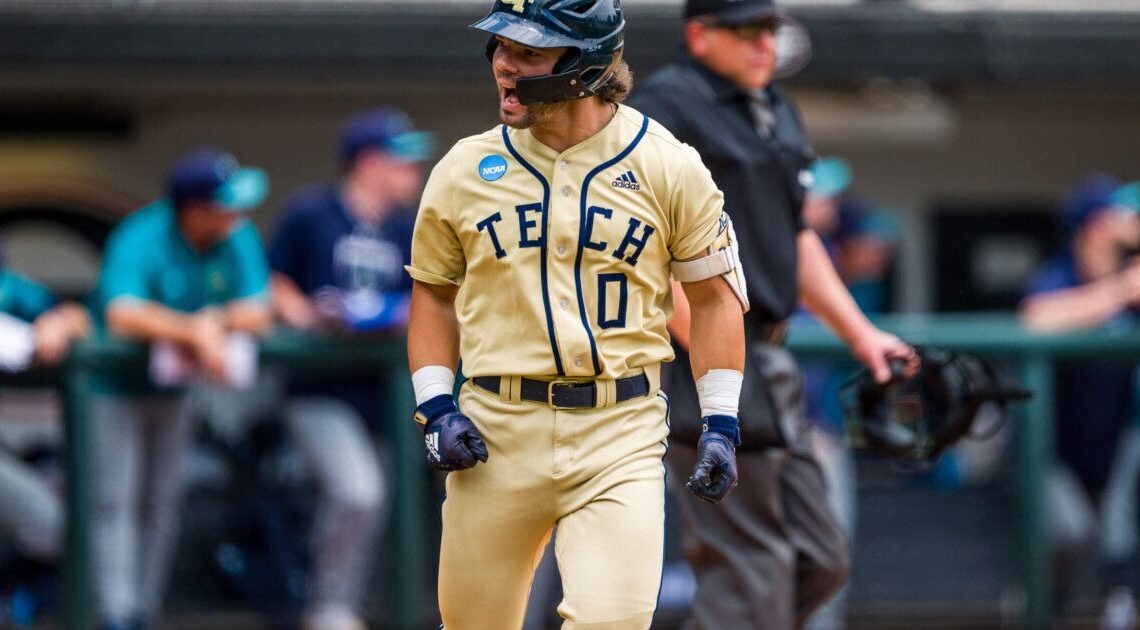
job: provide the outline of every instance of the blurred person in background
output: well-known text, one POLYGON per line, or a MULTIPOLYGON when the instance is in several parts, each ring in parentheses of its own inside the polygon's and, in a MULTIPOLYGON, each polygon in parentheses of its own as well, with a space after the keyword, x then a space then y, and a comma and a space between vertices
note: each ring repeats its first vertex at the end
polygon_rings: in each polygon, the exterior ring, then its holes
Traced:
MULTIPOLYGON (((402 270, 409 261, 415 215, 414 204, 423 184, 423 162, 433 155, 434 139, 430 132, 416 131, 405 114, 389 108, 362 113, 348 120, 341 133, 339 155, 343 175, 339 181, 305 186, 285 203, 269 255, 272 272, 272 302, 276 316, 292 328, 327 334, 357 335, 405 329, 412 280, 402 270)), ((385 419, 379 416, 381 384, 373 374, 338 374, 325 377, 295 373, 289 378, 285 422, 299 449, 303 452, 322 489, 312 547, 315 567, 315 590, 302 624, 307 630, 354 630, 366 627, 359 613, 385 503, 385 485, 374 436, 385 419)))
MULTIPOLYGON (((1055 389, 1057 466, 1050 472, 1047 484, 1054 542, 1061 564, 1081 563, 1085 546, 1097 535, 1096 509, 1110 518, 1100 519, 1102 576, 1107 593, 1104 628, 1132 628, 1137 620, 1133 594, 1137 588, 1135 494, 1111 489, 1135 487, 1134 475, 1140 464, 1140 441, 1133 430, 1121 434, 1133 412, 1135 361, 1099 361, 1083 359, 1057 363, 1055 389)), ((1112 334, 1134 329, 1140 296, 1140 181, 1124 186, 1107 175, 1093 175, 1078 183, 1067 195, 1061 211, 1068 244, 1030 278, 1018 315, 1028 329, 1041 332, 1060 332, 1098 328, 1112 334)))
POLYGON ((844 196, 853 179, 853 175, 849 164, 843 158, 833 157, 819 157, 813 162, 808 170, 810 187, 807 188, 802 212, 804 224, 814 230, 821 238, 826 246, 830 248, 830 238, 839 227, 839 209, 844 196))
POLYGON ((183 461, 192 426, 184 385, 199 379, 225 384, 246 379, 236 373, 233 333, 261 334, 269 327, 268 268, 260 238, 245 213, 262 203, 268 192, 268 177, 258 169, 240 167, 230 154, 206 147, 182 157, 170 169, 166 184, 166 196, 135 212, 116 227, 109 237, 93 302, 97 318, 109 334, 151 344, 151 373, 141 370, 103 371, 94 380, 90 413, 94 482, 92 535, 95 604, 105 630, 138 630, 156 627, 178 530, 183 461), (185 372, 185 379, 156 376, 165 370, 185 372), (159 361, 158 348, 170 349, 166 360, 159 361))
MULTIPOLYGON (((47 594, 34 592, 45 571, 58 559, 63 535, 64 511, 59 491, 41 472, 6 447, 0 447, 0 530, 13 544, 17 559, 4 565, 11 571, 0 582, 0 628, 8 621, 16 625, 27 625, 36 611, 38 598, 47 594)), ((48 289, 6 267, 0 249, 0 371, 15 372, 37 365, 55 366, 64 359, 72 342, 88 334, 91 323, 85 309, 74 303, 59 303, 48 289)))
POLYGON ((839 224, 831 239, 834 262, 838 273, 859 306, 868 314, 881 314, 890 309, 890 298, 888 290, 889 271, 899 242, 900 230, 897 220, 889 211, 880 210, 860 199, 848 196, 842 200, 839 210, 839 224))
MULTIPOLYGON (((887 278, 898 241, 898 227, 891 214, 876 210, 846 192, 850 179, 850 170, 831 166, 839 158, 823 158, 812 167, 813 187, 805 204, 805 223, 813 221, 840 277, 862 311, 871 316, 885 312, 889 306, 887 278), (810 207, 819 208, 832 207, 831 213, 809 211, 810 207)), ((828 481, 830 505, 849 540, 854 544, 857 503, 856 471, 854 454, 847 446, 840 390, 857 366, 850 362, 817 360, 803 364, 806 416, 811 427, 810 443, 828 481)), ((845 627, 845 587, 815 615, 807 627, 813 630, 835 630, 845 627)), ((812 318, 810 312, 801 311, 797 318, 812 318)))
MULTIPOLYGON (((830 505, 843 530, 852 542, 855 520, 855 482, 854 457, 845 447, 842 410, 838 398, 838 385, 856 367, 849 363, 818 359, 802 363, 805 413, 808 422, 812 427, 811 444, 828 483, 830 505)), ((840 157, 820 157, 809 167, 810 185, 806 192, 802 212, 805 226, 815 231, 835 265, 837 243, 840 239, 840 210, 853 177, 849 164, 840 157)), ((844 587, 813 619, 814 628, 842 628, 844 613, 844 587)), ((816 321, 810 312, 800 307, 795 316, 797 320, 816 321)), ((878 310, 868 311, 865 305, 859 304, 869 314, 878 310)), ((854 220, 847 224, 854 227, 854 220)))
MULTIPOLYGON (((795 46, 781 47, 778 41, 807 43, 807 32, 769 0, 686 0, 682 57, 648 78, 628 101, 699 152, 733 213, 752 308, 744 318, 748 342, 741 405, 740 487, 717 507, 699 502, 683 492, 675 493, 683 520, 683 545, 698 586, 687 628, 742 628, 783 630, 800 626, 845 583, 849 562, 848 543, 829 505, 827 482, 808 440, 801 375, 793 357, 782 345, 787 318, 801 302, 830 327, 881 382, 890 378, 889 359, 916 360, 912 347, 871 325, 845 289, 818 234, 805 223, 805 198, 812 182, 805 171, 816 159, 793 103, 774 79, 797 71, 795 46)), ((697 395, 688 377, 688 306, 681 299, 669 327, 677 357, 663 376, 663 386, 670 394, 673 416, 695 415, 697 395)), ((685 433, 686 423, 672 423, 667 460, 671 477, 683 478, 695 458, 695 435, 685 433)))

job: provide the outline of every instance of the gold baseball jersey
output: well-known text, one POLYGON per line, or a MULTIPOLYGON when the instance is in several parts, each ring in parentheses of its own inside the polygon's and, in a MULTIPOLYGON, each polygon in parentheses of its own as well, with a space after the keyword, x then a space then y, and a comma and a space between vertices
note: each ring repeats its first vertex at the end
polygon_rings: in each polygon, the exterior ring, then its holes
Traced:
POLYGON ((612 378, 674 358, 665 325, 672 311, 670 262, 705 254, 727 227, 722 195, 694 149, 678 141, 662 126, 630 107, 620 105, 613 119, 595 136, 560 153, 536 140, 530 131, 500 127, 459 141, 434 168, 427 182, 416 224, 408 273, 419 282, 459 286, 455 305, 460 327, 460 354, 467 376, 516 374, 612 378))

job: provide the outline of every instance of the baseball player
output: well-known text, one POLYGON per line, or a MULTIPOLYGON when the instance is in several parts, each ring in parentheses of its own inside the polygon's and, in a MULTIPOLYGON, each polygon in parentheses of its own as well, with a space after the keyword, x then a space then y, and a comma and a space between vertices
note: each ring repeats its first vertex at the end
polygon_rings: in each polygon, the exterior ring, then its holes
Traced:
MULTIPOLYGON (((271 324, 268 304, 268 268, 258 234, 244 213, 260 204, 268 193, 268 179, 260 169, 241 168, 229 153, 203 148, 180 159, 169 171, 166 196, 126 218, 110 234, 94 299, 96 315, 109 333, 139 341, 171 343, 201 373, 217 381, 226 380, 226 334, 232 331, 261 333, 271 324)), ((90 414, 92 441, 94 519, 92 524, 95 597, 105 630, 139 630, 150 628, 158 616, 176 538, 183 458, 192 425, 184 389, 154 386, 143 371, 102 372, 94 378, 90 414)))
MULTIPOLYGON (((498 90, 500 126, 458 142, 434 168, 427 183, 414 233, 409 272, 414 279, 409 329, 409 360, 429 463, 447 472, 438 590, 443 623, 448 630, 520 628, 533 569, 552 530, 557 525, 555 549, 563 581, 562 628, 648 629, 654 612, 661 577, 668 400, 658 391, 659 365, 673 357, 666 326, 671 309, 670 270, 688 279, 683 287, 693 308, 693 371, 702 394, 700 452, 688 483, 695 495, 716 503, 735 485, 736 418, 743 357, 744 288, 731 225, 720 194, 696 153, 641 113, 620 104, 631 88, 632 78, 622 59, 624 21, 618 0, 599 0, 587 6, 558 0, 496 0, 487 16, 472 26, 489 34, 486 50, 498 90), (468 377, 457 400, 453 399, 454 372, 459 358, 468 377)), ((695 416, 673 421, 697 424, 695 416)))
MULTIPOLYGON (((305 186, 287 201, 269 253, 274 311, 293 328, 361 334, 404 326, 412 280, 402 271, 409 258, 415 201, 423 181, 422 162, 430 157, 434 144, 432 133, 414 130, 408 117, 398 110, 382 109, 356 114, 343 125, 339 152, 344 175, 337 183, 305 186)), ((325 375, 293 374, 289 381, 285 423, 321 484, 322 494, 313 541, 315 588, 303 621, 304 630, 351 630, 365 627, 358 610, 374 553, 369 553, 383 514, 385 486, 373 434, 385 419, 376 414, 379 384, 375 373, 325 375)))
MULTIPOLYGON (((1058 362, 1054 379, 1056 411, 1055 438, 1057 460, 1047 476, 1047 499, 1051 508, 1050 536, 1058 566, 1070 571, 1058 571, 1060 600, 1068 599, 1075 587, 1073 567, 1090 561, 1088 545, 1099 533, 1101 578, 1106 597, 1101 629, 1136 628, 1135 592, 1140 586, 1140 568, 1136 561, 1136 472, 1140 467, 1140 446, 1131 421, 1135 416, 1136 377, 1135 362, 1073 359, 1058 362)), ((1110 335, 1134 330, 1140 311, 1140 265, 1134 253, 1140 248, 1140 181, 1125 186, 1111 176, 1094 173, 1072 186, 1062 202, 1062 223, 1068 243, 1031 274, 1018 314, 1026 328, 1046 333, 1100 328, 1110 335)))
MULTIPOLYGON (((684 535, 683 547, 696 576, 697 589, 688 628, 712 629, 737 628, 784 630, 800 626, 846 580, 847 542, 827 504, 827 485, 807 439, 801 378, 793 356, 780 346, 786 326, 784 321, 800 301, 838 334, 881 381, 889 378, 888 358, 908 359, 918 368, 911 347, 874 327, 863 315, 839 279, 817 234, 805 226, 801 212, 809 179, 803 172, 815 158, 794 106, 772 78, 778 67, 776 30, 793 24, 769 0, 686 0, 683 33, 685 48, 680 59, 650 77, 631 101, 705 156, 737 222, 752 307, 744 320, 748 343, 742 411, 743 445, 739 453, 745 484, 716 510, 687 496, 678 496, 684 535)), ((699 405, 700 389, 694 391, 682 371, 696 338, 689 340, 685 306, 680 303, 672 325, 679 355, 666 378, 677 409, 690 413, 699 405)), ((681 422, 674 423, 668 463, 675 475, 700 458, 698 436, 681 422)))
MULTIPOLYGON (((0 251, 0 344, 4 345, 0 367, 3 371, 16 371, 25 367, 31 362, 50 365, 63 359, 72 341, 87 334, 90 324, 86 310, 74 303, 57 303, 55 297, 44 287, 6 268, 0 251), (25 325, 7 322, 8 317, 25 325), (14 346, 20 347, 20 351, 14 354, 14 346)), ((10 536, 15 548, 26 558, 25 566, 34 575, 57 559, 62 542, 64 522, 63 507, 59 498, 41 474, 5 448, 0 448, 0 532, 10 536)), ((8 619, 6 610, 0 619, 8 619)))

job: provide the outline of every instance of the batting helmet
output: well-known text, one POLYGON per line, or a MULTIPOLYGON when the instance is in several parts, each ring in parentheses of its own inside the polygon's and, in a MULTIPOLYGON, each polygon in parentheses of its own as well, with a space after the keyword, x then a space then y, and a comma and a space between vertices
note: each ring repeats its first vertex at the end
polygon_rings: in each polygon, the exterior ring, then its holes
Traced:
POLYGON ((492 34, 485 51, 490 61, 496 46, 496 35, 533 48, 569 48, 568 52, 556 64, 552 74, 518 79, 516 83, 517 96, 523 105, 571 100, 592 96, 612 77, 614 69, 621 60, 624 41, 624 21, 619 0, 495 0, 490 14, 470 27, 492 34))

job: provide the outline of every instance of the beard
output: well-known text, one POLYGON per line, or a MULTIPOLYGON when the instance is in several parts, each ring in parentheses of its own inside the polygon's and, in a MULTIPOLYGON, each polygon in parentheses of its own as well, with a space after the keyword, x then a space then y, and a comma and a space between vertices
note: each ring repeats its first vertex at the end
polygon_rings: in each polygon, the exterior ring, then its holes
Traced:
POLYGON ((567 107, 567 102, 556 102, 552 103, 540 103, 526 106, 526 110, 522 117, 517 119, 508 119, 508 115, 504 112, 500 112, 500 121, 511 127, 517 129, 526 129, 545 122, 549 120, 567 107))

